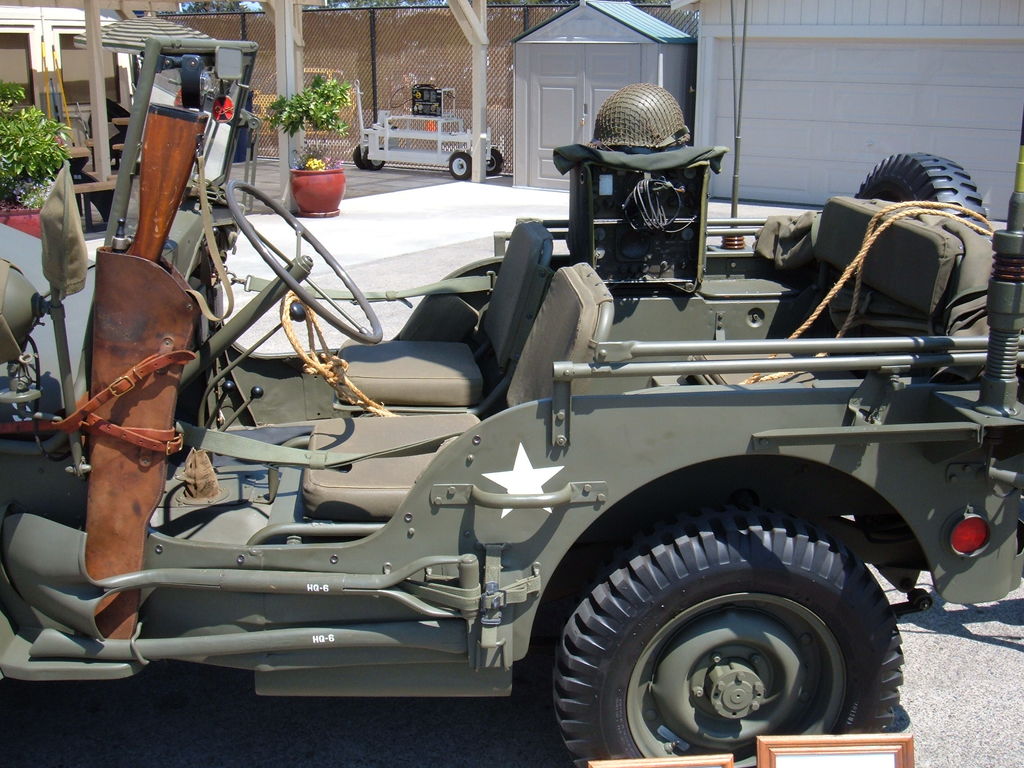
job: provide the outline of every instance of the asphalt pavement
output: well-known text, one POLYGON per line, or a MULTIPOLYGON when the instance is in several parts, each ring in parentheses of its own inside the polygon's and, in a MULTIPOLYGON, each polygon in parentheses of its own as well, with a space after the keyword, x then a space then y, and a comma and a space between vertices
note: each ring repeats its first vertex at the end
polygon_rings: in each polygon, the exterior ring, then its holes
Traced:
MULTIPOLYGON (((265 698, 254 695, 251 673, 172 662, 154 663, 134 678, 109 682, 0 682, 1 742, 6 765, 40 768, 194 768, 198 766, 249 768, 332 765, 347 768, 402 768, 420 766, 455 768, 571 768, 571 759, 562 744, 554 718, 551 688, 554 638, 546 638, 516 668, 515 685, 510 699, 393 699, 265 698)), ((906 617, 900 623, 906 660, 897 728, 915 735, 917 768, 1015 768, 1024 765, 1020 733, 1024 732, 1024 712, 1015 697, 1024 687, 1024 589, 1018 589, 1001 602, 967 606, 941 603, 928 612, 906 617)))

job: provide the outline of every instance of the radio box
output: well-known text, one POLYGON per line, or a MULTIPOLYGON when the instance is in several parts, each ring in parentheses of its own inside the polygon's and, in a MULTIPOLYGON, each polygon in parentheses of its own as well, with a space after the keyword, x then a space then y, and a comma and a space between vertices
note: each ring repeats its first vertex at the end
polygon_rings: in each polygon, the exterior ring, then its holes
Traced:
POLYGON ((703 275, 706 239, 705 232, 710 165, 706 159, 694 161, 692 147, 655 153, 632 155, 619 152, 594 152, 592 156, 615 161, 610 165, 595 160, 579 162, 572 167, 570 179, 570 215, 567 240, 570 251, 576 259, 590 261, 605 281, 657 281, 678 283, 684 290, 695 290, 703 275), (679 165, 671 164, 678 157, 679 165))

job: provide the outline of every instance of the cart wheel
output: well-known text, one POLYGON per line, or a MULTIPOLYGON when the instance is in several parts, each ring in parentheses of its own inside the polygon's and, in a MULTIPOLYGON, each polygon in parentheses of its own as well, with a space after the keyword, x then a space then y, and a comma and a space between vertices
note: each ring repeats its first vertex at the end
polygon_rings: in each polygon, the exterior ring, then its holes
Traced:
POLYGON ((354 150, 353 155, 353 160, 358 169, 376 171, 384 167, 385 161, 375 161, 369 158, 367 148, 358 145, 354 150))
POLYGON ((366 162, 366 158, 363 153, 363 150, 360 146, 356 146, 353 151, 352 156, 353 162, 358 169, 363 170, 369 170, 366 162))
POLYGON ((468 180, 472 172, 472 163, 471 156, 465 152, 459 151, 454 153, 450 156, 448 165, 450 174, 457 180, 468 180))
POLYGON ((490 176, 495 176, 500 174, 503 168, 504 159, 500 151, 493 147, 490 148, 487 160, 486 173, 490 176))

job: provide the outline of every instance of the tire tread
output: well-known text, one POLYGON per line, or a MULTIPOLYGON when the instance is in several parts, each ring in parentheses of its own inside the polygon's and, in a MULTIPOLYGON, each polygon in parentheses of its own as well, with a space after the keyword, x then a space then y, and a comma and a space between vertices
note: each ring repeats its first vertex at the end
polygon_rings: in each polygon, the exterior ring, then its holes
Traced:
POLYGON ((603 665, 631 623, 644 609, 682 580, 717 567, 744 562, 754 567, 780 568, 780 561, 807 573, 812 579, 830 584, 853 597, 849 610, 856 611, 865 626, 873 627, 872 638, 881 651, 877 699, 873 711, 859 713, 856 727, 842 730, 882 731, 892 720, 902 681, 902 653, 895 618, 873 576, 847 547, 800 520, 758 510, 750 512, 729 508, 718 514, 708 514, 663 527, 637 539, 584 598, 565 627, 556 655, 554 687, 555 710, 565 743, 583 766, 589 758, 630 757, 620 746, 606 743, 597 716, 603 665))

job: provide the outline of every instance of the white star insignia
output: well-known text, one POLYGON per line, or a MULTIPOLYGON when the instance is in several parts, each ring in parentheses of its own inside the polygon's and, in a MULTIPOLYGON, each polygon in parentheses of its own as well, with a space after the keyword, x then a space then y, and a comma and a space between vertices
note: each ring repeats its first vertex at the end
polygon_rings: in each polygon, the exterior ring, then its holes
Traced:
MULTIPOLYGON (((543 486, 548 480, 562 470, 564 466, 534 468, 527 455, 524 446, 520 442, 513 469, 508 471, 482 473, 484 477, 503 487, 509 494, 544 494, 543 486)), ((511 508, 506 508, 501 511, 501 519, 511 512, 511 508)), ((545 507, 548 514, 553 510, 549 507, 545 507)))

